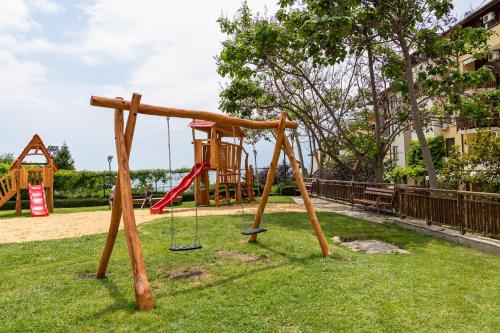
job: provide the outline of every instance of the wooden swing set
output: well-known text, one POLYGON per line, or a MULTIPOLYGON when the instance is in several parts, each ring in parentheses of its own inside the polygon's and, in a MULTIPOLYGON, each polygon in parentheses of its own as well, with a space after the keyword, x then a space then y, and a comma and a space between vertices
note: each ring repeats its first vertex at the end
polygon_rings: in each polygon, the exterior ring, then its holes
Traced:
POLYGON ((254 129, 276 129, 276 142, 271 163, 264 188, 253 223, 253 228, 256 232, 250 234, 248 242, 256 242, 265 207, 274 181, 276 169, 282 147, 284 148, 290 162, 294 176, 300 191, 313 228, 324 256, 330 256, 330 250, 318 220, 304 183, 299 166, 295 158, 292 146, 285 132, 286 128, 293 129, 298 127, 297 123, 286 119, 286 112, 282 112, 278 120, 270 121, 255 121, 203 111, 190 110, 141 104, 141 94, 134 93, 131 100, 127 101, 120 98, 91 97, 90 104, 94 106, 114 109, 114 123, 115 139, 118 167, 118 177, 115 189, 115 197, 112 209, 109 231, 96 275, 97 278, 104 278, 119 228, 122 215, 134 280, 134 285, 137 305, 139 309, 148 310, 153 309, 153 296, 147 276, 133 208, 129 164, 129 160, 136 122, 138 114, 168 117, 175 117, 214 122, 220 124, 225 124, 231 127, 238 127, 254 129), (124 127, 124 110, 129 110, 125 128, 124 127))

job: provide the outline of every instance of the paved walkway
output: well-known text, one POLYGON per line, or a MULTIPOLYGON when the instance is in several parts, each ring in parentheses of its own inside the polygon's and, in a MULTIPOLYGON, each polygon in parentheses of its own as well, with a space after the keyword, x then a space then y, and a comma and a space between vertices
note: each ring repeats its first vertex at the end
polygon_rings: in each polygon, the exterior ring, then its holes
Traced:
MULTIPOLYGON (((500 256, 500 240, 468 234, 462 235, 456 230, 442 226, 437 226, 433 225, 429 226, 424 221, 409 218, 401 219, 396 216, 385 215, 383 214, 378 215, 373 211, 363 209, 359 206, 355 206, 352 210, 350 204, 313 197, 312 200, 314 207, 319 211, 335 212, 336 213, 377 223, 389 222, 394 223, 403 228, 416 231, 427 235, 444 239, 454 242, 488 253, 500 256)), ((298 204, 303 204, 303 199, 295 196, 294 201, 298 204)))

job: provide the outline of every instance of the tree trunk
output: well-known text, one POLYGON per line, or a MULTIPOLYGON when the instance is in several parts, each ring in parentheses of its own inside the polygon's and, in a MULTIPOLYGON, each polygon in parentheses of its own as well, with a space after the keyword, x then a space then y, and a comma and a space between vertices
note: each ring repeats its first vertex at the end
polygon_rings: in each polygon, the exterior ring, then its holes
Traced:
MULTIPOLYGON (((321 152, 318 153, 318 147, 317 147, 315 138, 313 138, 313 147, 314 151, 313 152, 313 156, 316 162, 316 164, 318 167, 318 173, 322 167, 321 168, 322 163, 321 156, 321 152)), ((318 144, 319 146, 319 143, 318 144)))
POLYGON ((314 153, 315 149, 313 149, 313 139, 308 130, 307 129, 307 133, 309 141, 309 147, 310 155, 309 153, 310 159, 310 164, 309 171, 309 175, 312 176, 313 172, 314 157, 314 153))
POLYGON ((295 134, 294 137, 297 147, 298 154, 301 171, 303 177, 307 177, 307 171, 304 164, 304 161, 302 149, 298 134, 295 134))
POLYGON ((319 175, 318 178, 323 178, 323 171, 324 157, 324 153, 320 151, 319 162, 318 167, 318 171, 319 175))
POLYGON ((372 97, 374 117, 375 119, 375 129, 376 145, 375 168, 375 181, 379 183, 383 183, 384 179, 384 165, 383 163, 385 147, 384 147, 382 139, 381 122, 378 102, 378 98, 376 84, 376 80, 374 72, 374 62, 371 41, 369 41, 367 45, 368 61, 372 97))
POLYGON ((398 39, 402 50, 405 63, 405 72, 408 85, 412 118, 413 118, 413 127, 416 133, 421 149, 424 161, 427 171, 429 179, 429 184, 430 188, 438 188, 438 183, 437 176, 431 153, 426 140, 423 127, 422 121, 419 114, 417 98, 416 97, 415 84, 414 80, 410 53, 406 41, 400 32, 398 35, 398 39))

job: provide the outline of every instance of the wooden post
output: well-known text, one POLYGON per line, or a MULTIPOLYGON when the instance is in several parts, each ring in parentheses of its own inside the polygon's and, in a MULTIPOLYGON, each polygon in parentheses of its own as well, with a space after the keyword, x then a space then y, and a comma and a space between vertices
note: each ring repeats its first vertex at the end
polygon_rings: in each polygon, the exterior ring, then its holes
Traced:
MULTIPOLYGON (((259 201, 259 205, 254 219, 253 225, 253 229, 257 229, 260 225, 262 216, 264 212, 265 207, 275 178, 275 172, 278 162, 281 151, 282 144, 283 140, 286 121, 286 112, 282 112, 280 118, 279 125, 277 131, 276 144, 274 150, 270 168, 269 168, 263 193, 259 201)), ((257 239, 257 234, 249 235, 249 242, 255 242, 257 239)))
MULTIPOLYGON (((122 207, 120 183, 117 178, 115 185, 115 190, 113 204, 112 206, 111 219, 107 238, 100 261, 96 276, 98 278, 104 278, 109 261, 114 245, 118 233, 122 212, 122 207)), ((134 133, 137 116, 137 109, 141 99, 141 95, 133 93, 131 110, 129 113, 125 133, 125 144, 128 158, 130 155, 131 147, 134 133)))
POLYGON ((308 214, 312 225, 324 256, 329 256, 331 253, 327 242, 318 220, 313 206, 309 196, 305 185, 303 180, 301 171, 299 166, 295 158, 292 146, 288 139, 285 135, 283 139, 283 144, 291 165, 294 176, 300 191, 308 214))
POLYGON ((21 190, 21 169, 17 169, 15 172, 15 176, 14 177, 16 184, 16 215, 20 216, 21 214, 22 216, 22 209, 21 190))
POLYGON ((141 247, 134 214, 132 198, 129 166, 125 138, 123 131, 123 110, 115 110, 115 135, 118 166, 118 175, 120 187, 123 219, 126 238, 133 272, 137 307, 142 310, 149 310, 153 308, 153 297, 147 276, 141 247))
POLYGON ((459 226, 459 230, 462 235, 466 234, 465 233, 465 228, 464 224, 466 216, 465 218, 464 213, 464 206, 463 195, 457 192, 457 202, 458 210, 459 226))
POLYGON ((48 172, 49 180, 48 182, 50 185, 47 190, 48 206, 49 213, 54 213, 54 170, 51 168, 49 168, 47 174, 48 172))

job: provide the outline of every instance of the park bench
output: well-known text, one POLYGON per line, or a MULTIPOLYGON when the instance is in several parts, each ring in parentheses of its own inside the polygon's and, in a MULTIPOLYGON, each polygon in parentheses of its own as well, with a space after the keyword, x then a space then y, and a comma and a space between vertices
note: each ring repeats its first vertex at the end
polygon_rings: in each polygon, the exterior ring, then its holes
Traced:
MULTIPOLYGON (((133 198, 132 201, 133 201, 133 205, 140 205, 143 203, 144 199, 145 198, 133 198)), ((153 205, 162 199, 164 198, 162 197, 155 197, 157 198, 152 198, 152 205, 153 205)), ((182 197, 180 194, 179 197, 178 195, 174 201, 174 203, 178 203, 182 201, 182 197)))
POLYGON ((387 207, 393 209, 396 193, 396 189, 391 189, 372 187, 366 187, 363 193, 352 193, 351 198, 351 207, 353 207, 354 203, 362 204, 363 207, 370 206, 376 206, 378 214, 380 213, 380 207, 387 207))

